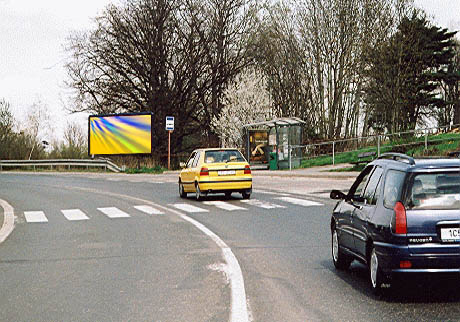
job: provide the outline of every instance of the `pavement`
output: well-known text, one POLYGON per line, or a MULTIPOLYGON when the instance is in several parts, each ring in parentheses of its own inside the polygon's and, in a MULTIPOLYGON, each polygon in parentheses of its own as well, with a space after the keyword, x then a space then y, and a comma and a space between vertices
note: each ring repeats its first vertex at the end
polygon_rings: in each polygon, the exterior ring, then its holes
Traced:
MULTIPOLYGON (((220 253, 205 237, 197 238, 193 227, 166 216, 131 216, 139 221, 117 220, 94 215, 96 207, 102 205, 108 209, 131 209, 126 203, 140 204, 141 200, 149 206, 152 200, 171 204, 180 200, 177 190, 178 170, 161 174, 141 174, 70 172, 29 172, 24 176, 5 176, 7 180, 0 195, 0 242, 2 246, 2 269, 9 278, 0 280, 21 309, 18 313, 9 299, 0 302, 0 310, 7 319, 30 320, 32 316, 34 321, 64 320, 81 315, 83 305, 88 320, 140 320, 147 316, 155 316, 165 320, 174 315, 176 321, 209 320, 221 321, 238 310, 227 306, 230 301, 228 287, 235 280, 222 280, 221 271, 212 269, 221 263, 220 253), (18 233, 14 234, 3 245, 2 234, 6 240, 12 212, 2 198, 17 206, 16 212, 25 214, 24 210, 38 210, 49 217, 42 224, 18 225, 18 233), (69 209, 70 205, 93 215, 74 225, 66 225, 62 216, 55 216, 62 209, 69 209), (111 298, 102 306, 98 304, 104 298, 111 298), (119 196, 132 195, 122 200, 119 196), (35 307, 42 307, 38 314, 35 307), (36 270, 41 274, 29 274, 36 270), (61 300, 71 297, 72 301, 61 300)), ((233 236, 229 239, 234 245, 239 238, 233 261, 226 259, 227 263, 238 263, 235 257, 251 259, 242 262, 252 272, 265 271, 269 264, 270 275, 285 277, 285 260, 278 259, 278 255, 258 249, 255 255, 252 245, 262 245, 261 249, 273 249, 273 245, 288 250, 295 262, 305 254, 305 249, 297 246, 312 243, 307 231, 324 229, 325 211, 297 209, 299 215, 291 216, 291 208, 281 207, 273 210, 276 214, 285 213, 287 220, 283 222, 284 238, 279 232, 279 222, 271 217, 266 217, 268 210, 254 207, 250 211, 257 216, 229 216, 224 212, 203 213, 198 224, 204 221, 212 227, 222 227, 222 236, 233 236), (296 231, 302 231, 294 242, 291 235, 296 231)), ((329 171, 347 166, 337 165, 287 171, 253 170, 253 199, 263 202, 273 199, 309 200, 323 202, 319 198, 328 198, 332 189, 348 190, 358 173, 329 171)), ((316 313, 294 312, 291 306, 298 300, 284 285, 261 282, 269 291, 260 288, 261 283, 259 273, 244 277, 253 297, 252 312, 266 321, 268 317, 277 320, 305 320, 305 316, 316 313), (269 309, 278 298, 284 298, 273 312, 269 309), (267 302, 266 293, 272 294, 267 302)), ((318 276, 307 278, 297 292, 314 289, 318 276)), ((231 299, 238 298, 245 308, 246 296, 233 294, 246 286, 232 286, 231 299)), ((230 277, 241 271, 240 266, 230 266, 230 277)), ((322 274, 323 269, 306 270, 300 276, 318 272, 322 274)), ((307 255, 308 259, 316 256, 317 247, 309 248, 314 254, 307 255)), ((301 307, 303 303, 296 303, 294 307, 301 307)), ((242 276, 236 278, 243 283, 242 276)))
POLYGON ((255 190, 261 189, 275 191, 281 193, 287 193, 324 198, 329 198, 330 190, 337 189, 346 192, 351 186, 360 172, 342 172, 330 171, 352 167, 348 164, 340 164, 301 169, 272 171, 268 170, 259 170, 253 171, 253 186, 255 190))
POLYGON ((5 223, 4 218, 4 212, 3 214, 4 210, 2 209, 0 209, 0 231, 5 223))
MULTIPOLYGON (((360 172, 340 171, 330 171, 353 167, 351 164, 336 164, 302 169, 284 170, 253 170, 253 186, 255 190, 267 190, 282 193, 290 193, 324 198, 328 198, 331 190, 336 189, 347 192, 360 172)), ((174 183, 178 181, 179 169, 172 171, 166 171, 162 174, 139 174, 109 173, 105 172, 99 173, 89 172, 27 172, 28 174, 45 175, 56 175, 60 176, 64 175, 77 177, 98 178, 113 181, 144 182, 165 182, 174 183)), ((4 220, 0 217, 0 224, 4 220)), ((2 216, 2 212, 0 210, 0 216, 2 216)), ((8 171, 9 174, 14 171, 8 171)))
MULTIPOLYGON (((253 176, 260 176, 283 177, 300 177, 317 178, 321 178, 333 180, 341 180, 345 179, 356 178, 360 172, 352 171, 346 171, 340 172, 335 170, 350 168, 354 165, 346 163, 345 164, 329 165, 298 169, 288 170, 253 170, 252 172, 253 176)), ((169 174, 179 174, 180 170, 164 171, 163 173, 164 175, 169 174)))
POLYGON ((352 167, 352 164, 338 164, 336 165, 332 165, 320 166, 309 168, 298 169, 288 170, 279 170, 275 171, 269 170, 256 170, 252 172, 254 176, 260 176, 283 177, 299 177, 316 178, 320 178, 332 180, 345 180, 350 178, 355 179, 359 174, 359 172, 349 171, 340 172, 332 170, 338 170, 352 167))
POLYGON ((208 199, 210 203, 194 201, 192 194, 186 201, 178 196, 177 172, 160 175, 97 173, 46 172, 13 174, 9 172, 0 173, 0 198, 8 201, 18 214, 16 230, 0 248, 0 284, 3 291, 0 303, 1 321, 178 321, 229 321, 232 297, 226 262, 216 243, 194 226, 182 220, 174 205, 186 203, 204 211, 187 214, 222 239, 237 259, 244 277, 244 285, 251 321, 398 321, 403 315, 407 321, 418 321, 422 316, 428 321, 456 321, 460 315, 460 293, 452 278, 441 281, 430 277, 429 285, 418 283, 405 284, 386 295, 376 296, 371 294, 366 266, 355 262, 346 273, 335 270, 330 257, 330 215, 336 201, 316 198, 333 189, 349 189, 356 174, 347 173, 344 178, 326 167, 288 171, 253 171, 254 194, 249 203, 243 203, 240 195, 222 202, 222 196, 208 199), (90 219, 71 221, 63 216, 64 209, 81 210, 90 219), (25 211, 43 212, 48 222, 27 222, 25 211), (99 209, 124 210, 130 217, 109 217, 99 209), (152 207, 166 212, 160 215, 144 213, 134 207, 152 207), (217 208, 219 204, 238 205, 241 209, 217 208), (295 196, 283 194, 290 191, 300 194, 295 196), (311 205, 311 201, 318 201, 323 206, 311 205), (301 194, 316 196, 302 198, 301 194))
MULTIPOLYGON (((256 191, 262 189, 282 193, 290 193, 325 198, 329 198, 330 190, 337 189, 346 192, 351 186, 360 172, 348 171, 341 172, 336 170, 347 168, 351 168, 352 164, 339 164, 335 165, 330 165, 299 169, 287 170, 252 170, 253 180, 253 186, 256 191)), ((162 176, 178 176, 180 171, 165 171, 162 176)))

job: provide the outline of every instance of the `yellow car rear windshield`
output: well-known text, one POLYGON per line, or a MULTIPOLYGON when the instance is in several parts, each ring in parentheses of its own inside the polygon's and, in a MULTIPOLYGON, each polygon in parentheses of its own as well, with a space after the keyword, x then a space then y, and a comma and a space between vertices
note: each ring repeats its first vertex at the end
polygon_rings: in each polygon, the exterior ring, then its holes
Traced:
POLYGON ((205 153, 205 157, 204 162, 207 163, 217 163, 238 162, 244 162, 246 161, 242 155, 238 150, 214 150, 210 151, 206 151, 205 153))

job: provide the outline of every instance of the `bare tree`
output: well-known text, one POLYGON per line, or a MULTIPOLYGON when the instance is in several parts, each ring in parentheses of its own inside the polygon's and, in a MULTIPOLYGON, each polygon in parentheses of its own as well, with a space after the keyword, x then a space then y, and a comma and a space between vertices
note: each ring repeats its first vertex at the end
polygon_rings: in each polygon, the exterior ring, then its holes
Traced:
POLYGON ((251 32, 256 27, 256 12, 258 8, 254 0, 203 0, 201 2, 204 13, 205 23, 203 30, 206 35, 205 50, 210 83, 210 91, 202 102, 205 107, 205 120, 210 120, 220 114, 223 104, 223 95, 227 86, 250 62, 247 52, 247 48, 251 32))
POLYGON ((9 102, 1 98, 0 103, 0 159, 5 159, 9 158, 12 147, 12 144, 14 140, 15 134, 13 131, 14 123, 14 119, 9 102))
POLYGON ((30 153, 28 155, 28 159, 30 160, 33 154, 34 150, 38 147, 42 147, 41 141, 45 136, 50 134, 51 132, 50 114, 47 105, 39 99, 31 105, 28 109, 26 117, 26 122, 23 131, 28 137, 30 153))
POLYGON ((70 150, 75 151, 75 158, 80 158, 87 154, 87 135, 85 131, 78 123, 74 122, 69 122, 66 126, 64 133, 64 139, 65 143, 70 150))
POLYGON ((299 41, 297 25, 295 21, 295 13, 290 5, 285 3, 278 3, 272 6, 266 6, 261 15, 261 21, 253 46, 253 54, 258 63, 258 67, 264 72, 273 102, 273 108, 276 114, 283 116, 295 116, 300 117, 312 126, 316 123, 315 116, 311 112, 309 108, 312 104, 310 92, 310 85, 311 79, 306 69, 305 58, 305 53, 299 41))
POLYGON ((243 125, 250 123, 261 121, 265 121, 274 117, 273 110, 271 107, 270 95, 266 88, 266 82, 261 74, 249 69, 239 75, 232 84, 230 84, 224 93, 224 100, 225 104, 218 116, 213 117, 211 125, 219 137, 222 147, 242 147, 243 129, 243 125))
POLYGON ((378 0, 315 0, 297 1, 278 1, 268 6, 261 14, 261 26, 257 34, 255 55, 259 65, 266 75, 275 108, 279 109, 282 115, 291 116, 299 116, 307 122, 307 133, 309 137, 329 138, 357 136, 360 130, 367 129, 366 123, 368 118, 362 95, 363 87, 366 80, 363 72, 367 69, 364 53, 375 44, 387 38, 389 33, 396 28, 395 19, 397 13, 407 1, 403 0, 382 1, 378 0))
POLYGON ((68 86, 76 90, 71 111, 87 111, 99 113, 151 111, 154 118, 153 131, 156 153, 166 151, 164 121, 166 115, 175 116, 176 130, 172 137, 175 153, 203 142, 191 142, 190 137, 201 138, 208 132, 211 117, 218 114, 223 91, 228 83, 245 65, 243 45, 250 16, 246 11, 248 0, 228 0, 224 1, 208 0, 127 0, 120 6, 109 5, 104 13, 96 19, 97 28, 89 33, 77 33, 70 36, 67 49, 73 55, 66 66, 69 76, 68 86))
POLYGON ((298 19, 302 42, 304 46, 312 79, 311 86, 311 91, 318 115, 320 136, 329 138, 353 136, 357 135, 360 121, 362 101, 361 94, 364 80, 363 73, 366 67, 364 62, 363 55, 368 47, 384 38, 393 25, 392 14, 395 6, 390 1, 384 2, 376 0, 310 0, 298 6, 298 19))

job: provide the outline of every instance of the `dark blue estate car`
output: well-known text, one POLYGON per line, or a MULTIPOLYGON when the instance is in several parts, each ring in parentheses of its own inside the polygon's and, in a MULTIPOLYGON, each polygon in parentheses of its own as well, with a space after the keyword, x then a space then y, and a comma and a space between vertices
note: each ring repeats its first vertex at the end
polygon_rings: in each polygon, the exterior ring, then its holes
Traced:
POLYGON ((356 259, 369 266, 371 286, 374 292, 378 292, 383 284, 387 284, 395 273, 460 273, 460 159, 415 159, 406 155, 397 153, 387 153, 367 165, 357 178, 347 195, 334 189, 331 193, 330 198, 340 200, 334 209, 331 220, 332 246, 332 256, 335 267, 339 269, 347 269, 352 261, 356 259))

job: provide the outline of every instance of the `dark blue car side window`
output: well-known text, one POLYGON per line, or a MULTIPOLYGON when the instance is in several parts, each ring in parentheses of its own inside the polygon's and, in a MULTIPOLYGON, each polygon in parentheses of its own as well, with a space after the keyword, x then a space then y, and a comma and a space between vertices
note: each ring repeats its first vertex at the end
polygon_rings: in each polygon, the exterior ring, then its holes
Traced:
POLYGON ((376 167, 372 174, 366 187, 366 189, 364 193, 364 197, 368 205, 375 205, 377 201, 378 197, 378 194, 376 193, 383 171, 384 170, 380 167, 376 167))
POLYGON ((372 173, 373 167, 374 166, 367 166, 361 173, 358 177, 354 184, 352 185, 349 194, 355 198, 362 197, 370 175, 372 173))
POLYGON ((395 205, 397 201, 399 201, 401 193, 401 189, 403 184, 406 173, 401 171, 393 170, 389 170, 386 175, 384 191, 384 207, 392 209, 395 205))

